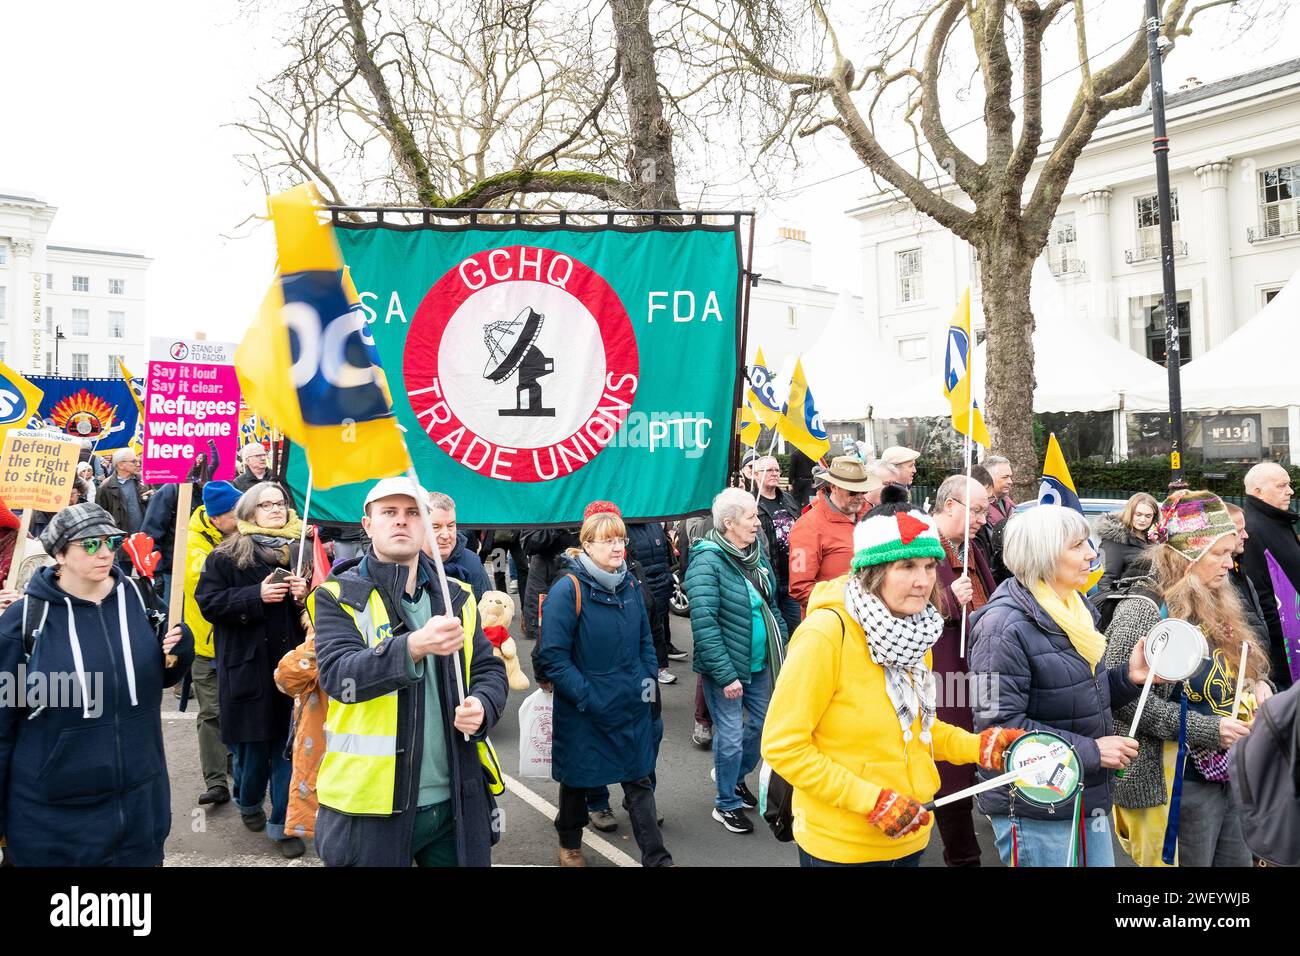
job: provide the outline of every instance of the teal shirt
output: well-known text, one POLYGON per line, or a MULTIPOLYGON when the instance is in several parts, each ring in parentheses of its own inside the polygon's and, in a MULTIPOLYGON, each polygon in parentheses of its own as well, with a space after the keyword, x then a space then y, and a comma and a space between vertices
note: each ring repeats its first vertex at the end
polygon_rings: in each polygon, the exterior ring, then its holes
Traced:
MULTIPOLYGON (((427 667, 425 659, 416 664, 410 658, 408 649, 408 673, 414 678, 423 677, 425 701, 425 718, 423 722, 423 750, 419 770, 419 787, 417 805, 421 807, 442 803, 451 798, 451 771, 446 736, 441 718, 442 712, 436 667, 431 663, 427 667)), ((422 627, 432 616, 430 598, 426 589, 421 588, 413 599, 403 594, 403 608, 414 630, 422 627)))

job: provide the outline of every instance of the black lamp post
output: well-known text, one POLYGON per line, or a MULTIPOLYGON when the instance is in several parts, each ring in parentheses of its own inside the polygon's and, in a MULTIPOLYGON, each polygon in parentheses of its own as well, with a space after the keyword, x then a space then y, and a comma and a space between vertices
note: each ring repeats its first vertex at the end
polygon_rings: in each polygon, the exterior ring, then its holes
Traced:
POLYGON ((59 375, 59 342, 67 337, 62 331, 61 326, 55 326, 55 336, 54 374, 59 375))
POLYGON ((1153 148, 1156 170, 1163 283, 1163 308, 1166 327, 1166 360, 1168 379, 1171 434, 1170 456, 1171 472, 1170 490, 1185 487, 1181 458, 1183 442, 1180 369, 1181 357, 1175 275, 1168 155, 1169 143, 1166 129, 1162 67, 1162 49, 1170 44, 1159 34, 1161 23, 1157 0, 1146 0, 1148 53, 1150 67, 1151 103, 1153 122, 1153 148))

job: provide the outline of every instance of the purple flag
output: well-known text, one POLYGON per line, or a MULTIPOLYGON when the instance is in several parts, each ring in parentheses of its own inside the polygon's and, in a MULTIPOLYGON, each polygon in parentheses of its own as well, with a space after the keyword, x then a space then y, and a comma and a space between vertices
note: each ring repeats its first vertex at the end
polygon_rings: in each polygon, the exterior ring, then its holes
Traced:
POLYGON ((1285 572, 1268 550, 1264 551, 1276 600, 1283 634, 1288 666, 1293 683, 1300 683, 1300 596, 1285 572))

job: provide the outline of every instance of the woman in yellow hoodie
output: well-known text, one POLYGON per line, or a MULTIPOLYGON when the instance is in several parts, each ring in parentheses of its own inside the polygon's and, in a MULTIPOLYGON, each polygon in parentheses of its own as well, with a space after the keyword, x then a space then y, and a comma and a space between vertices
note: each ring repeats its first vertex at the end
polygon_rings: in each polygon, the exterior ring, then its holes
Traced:
POLYGON ((807 617, 794 634, 770 704, 762 742, 762 756, 793 788, 793 829, 802 865, 917 866, 932 829, 932 814, 923 808, 941 786, 935 759, 1002 770, 1005 750, 1024 731, 990 727, 979 736, 936 720, 936 685, 929 651, 942 634, 944 622, 937 606, 936 561, 945 555, 932 519, 902 503, 878 508, 855 526, 852 573, 817 585, 811 597, 807 617))

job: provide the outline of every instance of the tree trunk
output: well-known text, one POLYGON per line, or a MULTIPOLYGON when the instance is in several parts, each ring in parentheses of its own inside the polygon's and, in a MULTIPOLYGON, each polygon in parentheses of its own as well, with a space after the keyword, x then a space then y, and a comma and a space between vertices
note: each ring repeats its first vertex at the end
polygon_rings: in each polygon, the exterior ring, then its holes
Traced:
POLYGON ((627 106, 628 132, 631 142, 626 164, 629 180, 638 197, 639 207, 650 209, 679 209, 680 205, 676 192, 675 171, 672 149, 672 128, 664 116, 663 102, 660 94, 653 39, 649 27, 649 0, 611 0, 610 5, 615 32, 621 79, 627 106))
POLYGON ((1033 415, 1034 359, 1032 336, 1034 320, 1030 307, 1030 287, 1033 259, 1015 240, 1005 241, 996 235, 981 251, 980 265, 987 338, 985 379, 986 415, 994 452, 1010 459, 1014 475, 1013 496, 1018 502, 1036 496, 1040 477, 1040 467, 1034 441, 1033 415))

